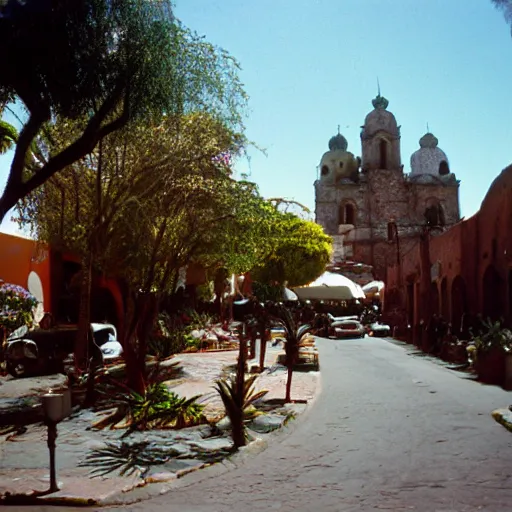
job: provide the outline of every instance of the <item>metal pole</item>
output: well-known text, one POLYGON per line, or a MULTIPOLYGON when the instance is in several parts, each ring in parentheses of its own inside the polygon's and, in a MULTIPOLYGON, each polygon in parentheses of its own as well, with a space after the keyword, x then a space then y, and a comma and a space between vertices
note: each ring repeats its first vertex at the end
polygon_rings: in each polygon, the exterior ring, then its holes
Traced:
POLYGON ((59 488, 57 484, 56 473, 56 468, 55 453, 57 434, 57 424, 52 421, 47 421, 48 431, 48 437, 47 444, 49 449, 50 463, 50 493, 59 491, 59 488))

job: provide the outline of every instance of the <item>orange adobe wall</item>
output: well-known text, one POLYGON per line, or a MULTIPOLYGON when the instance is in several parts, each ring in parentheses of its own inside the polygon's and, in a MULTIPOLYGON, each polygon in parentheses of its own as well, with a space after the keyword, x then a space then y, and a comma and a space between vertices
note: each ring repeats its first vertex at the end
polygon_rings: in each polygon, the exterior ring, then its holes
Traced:
POLYGON ((7 234, 0 233, 0 280, 21 286, 34 294, 35 289, 33 284, 38 282, 38 276, 42 291, 42 297, 35 297, 39 300, 43 299, 43 310, 51 312, 51 305, 50 257, 48 249, 32 240, 19 237, 7 234), (28 281, 32 271, 36 276, 32 274, 30 287, 28 281))

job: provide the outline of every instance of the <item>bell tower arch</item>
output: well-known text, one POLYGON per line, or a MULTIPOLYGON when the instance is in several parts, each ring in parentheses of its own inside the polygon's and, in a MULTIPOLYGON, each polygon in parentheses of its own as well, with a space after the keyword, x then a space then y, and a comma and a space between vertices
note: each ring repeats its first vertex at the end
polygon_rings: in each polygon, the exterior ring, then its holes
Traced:
POLYGON ((362 171, 382 169, 385 170, 401 170, 400 139, 400 129, 393 114, 387 110, 386 111, 389 101, 379 94, 372 102, 374 110, 367 115, 361 132, 362 150, 362 171))

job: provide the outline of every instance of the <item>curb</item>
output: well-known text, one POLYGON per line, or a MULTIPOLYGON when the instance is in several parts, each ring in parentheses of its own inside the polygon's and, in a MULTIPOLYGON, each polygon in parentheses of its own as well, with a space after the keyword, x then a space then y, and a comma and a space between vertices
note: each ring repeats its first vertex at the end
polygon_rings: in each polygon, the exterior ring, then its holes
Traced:
POLYGON ((307 402, 305 410, 296 416, 294 420, 268 435, 272 438, 268 440, 257 437, 246 446, 239 449, 236 453, 217 463, 205 463, 194 468, 181 470, 174 474, 168 474, 162 480, 154 479, 146 479, 130 488, 118 492, 114 492, 109 496, 100 499, 68 496, 39 496, 6 494, 0 498, 0 506, 5 505, 19 506, 36 505, 43 506, 104 507, 128 505, 152 499, 177 489, 190 486, 207 479, 219 476, 234 470, 241 466, 248 460, 258 455, 267 449, 272 441, 278 441, 281 436, 289 434, 309 415, 321 392, 321 371, 318 372, 313 398, 307 402))
POLYGON ((494 419, 508 430, 512 432, 512 411, 508 408, 495 409, 491 414, 494 419))

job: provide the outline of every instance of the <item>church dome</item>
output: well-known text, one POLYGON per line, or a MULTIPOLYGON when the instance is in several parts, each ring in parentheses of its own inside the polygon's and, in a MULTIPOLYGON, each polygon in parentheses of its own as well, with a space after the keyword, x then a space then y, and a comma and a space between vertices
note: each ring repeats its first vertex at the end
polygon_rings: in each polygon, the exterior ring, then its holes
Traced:
POLYGON ((320 163, 320 179, 323 183, 330 184, 336 183, 342 179, 351 179, 358 170, 359 163, 352 153, 347 151, 348 143, 345 137, 339 133, 335 135, 329 140, 329 151, 323 154, 320 163))
POLYGON ((419 140, 420 148, 411 155, 411 176, 429 175, 438 177, 450 174, 447 156, 438 146, 438 140, 432 133, 428 132, 419 140))
POLYGON ((328 146, 330 151, 340 150, 342 151, 346 151, 348 146, 348 143, 345 137, 339 133, 338 134, 332 137, 329 141, 328 146))
POLYGON ((395 118, 393 114, 386 110, 389 103, 387 99, 379 94, 372 102, 375 109, 366 116, 363 128, 362 135, 364 138, 373 136, 376 133, 380 131, 384 131, 394 136, 399 136, 399 129, 395 118))

